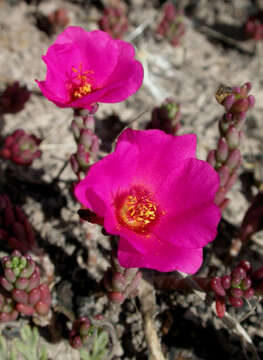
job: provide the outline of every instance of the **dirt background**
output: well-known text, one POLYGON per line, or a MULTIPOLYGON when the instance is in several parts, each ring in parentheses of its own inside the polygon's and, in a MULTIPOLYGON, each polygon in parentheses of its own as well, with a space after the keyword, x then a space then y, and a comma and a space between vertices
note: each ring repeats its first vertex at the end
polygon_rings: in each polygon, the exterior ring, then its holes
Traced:
MULTIPOLYGON (((64 313, 68 311, 76 315, 109 315, 107 298, 102 293, 99 283, 109 263, 110 249, 109 242, 96 225, 80 224, 77 212, 79 206, 70 194, 71 184, 77 179, 68 165, 54 184, 54 180, 76 147, 70 128, 72 110, 58 108, 42 96, 34 79, 45 79, 45 67, 40 58, 58 34, 48 35, 36 26, 36 13, 47 14, 61 6, 67 10, 71 25, 81 26, 88 30, 96 29, 101 10, 108 2, 82 0, 68 1, 42 1, 38 3, 12 0, 1 0, 0 5, 0 90, 13 81, 26 85, 32 94, 23 111, 13 115, 8 114, 1 118, 1 138, 20 127, 44 139, 42 144, 43 156, 27 169, 2 160, 0 185, 14 202, 22 206, 34 228, 38 242, 48 253, 56 269, 53 293, 53 305, 61 309, 60 321, 66 329, 51 336, 49 329, 41 330, 41 341, 46 344, 50 360, 79 359, 78 352, 70 348, 66 340, 68 319, 64 313)), ((214 94, 219 84, 234 86, 250 81, 253 86, 251 93, 256 97, 256 106, 248 113, 246 138, 242 150, 244 161, 241 170, 241 176, 230 195, 231 203, 224 215, 217 240, 206 251, 206 260, 200 274, 208 274, 208 263, 219 274, 223 273, 225 267, 223 259, 231 239, 235 234, 252 197, 256 193, 258 184, 263 182, 262 159, 263 137, 263 42, 246 41, 242 28, 247 16, 263 5, 263 1, 236 0, 230 1, 188 0, 175 3, 185 9, 187 30, 182 46, 174 48, 155 34, 161 11, 161 1, 129 0, 126 4, 131 25, 124 39, 135 44, 138 59, 142 62, 145 70, 144 85, 136 94, 121 104, 101 104, 96 115, 97 131, 101 138, 103 151, 110 151, 112 142, 123 128, 132 121, 132 128, 143 129, 150 118, 152 109, 169 95, 182 105, 182 128, 180 133, 198 133, 198 156, 205 160, 208 150, 215 147, 217 136, 217 121, 224 111, 215 101, 214 94), (119 115, 119 121, 108 119, 110 115, 119 115)), ((246 358, 239 339, 213 314, 210 307, 194 295, 184 296, 173 293, 157 293, 158 314, 156 320, 158 331, 166 358, 170 360, 183 359, 225 359, 238 360, 246 358), (168 333, 163 329, 168 320, 168 333)), ((116 359, 143 360, 148 359, 138 302, 128 300, 123 305, 119 314, 113 319, 120 343, 116 359)), ((255 306, 255 310, 242 324, 252 339, 259 356, 263 358, 263 316, 262 305, 259 301, 255 306)), ((255 236, 241 256, 250 260, 256 268, 262 265, 263 236, 255 236)), ((249 305, 238 311, 231 309, 233 316, 239 319, 249 312, 249 305)), ((8 326, 12 328, 19 327, 27 320, 22 319, 8 326)))

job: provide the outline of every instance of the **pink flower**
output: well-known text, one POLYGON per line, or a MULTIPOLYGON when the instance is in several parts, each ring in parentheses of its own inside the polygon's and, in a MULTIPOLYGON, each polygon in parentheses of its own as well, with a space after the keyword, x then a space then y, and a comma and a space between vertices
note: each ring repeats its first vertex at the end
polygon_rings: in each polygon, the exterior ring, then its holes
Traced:
POLYGON ((219 186, 219 176, 207 162, 196 159, 196 138, 193 134, 174 137, 158 130, 138 131, 127 129, 120 135, 114 152, 92 166, 87 175, 75 188, 75 195, 82 204, 93 211, 100 217, 104 219, 104 227, 108 233, 120 236, 118 252, 118 258, 121 265, 128 268, 133 267, 151 268, 161 271, 169 271, 178 270, 188 273, 196 273, 202 262, 202 248, 214 239, 217 233, 216 229, 221 216, 218 208, 214 203, 214 198, 219 186))
POLYGON ((47 73, 45 81, 37 81, 38 85, 45 96, 59 107, 90 108, 90 105, 97 102, 112 103, 123 101, 134 93, 140 88, 143 78, 143 69, 141 64, 135 60, 135 52, 133 46, 125 41, 112 39, 107 33, 97 30, 89 32, 79 27, 67 27, 57 38, 54 44, 50 46, 46 54, 43 59, 47 66, 47 73))

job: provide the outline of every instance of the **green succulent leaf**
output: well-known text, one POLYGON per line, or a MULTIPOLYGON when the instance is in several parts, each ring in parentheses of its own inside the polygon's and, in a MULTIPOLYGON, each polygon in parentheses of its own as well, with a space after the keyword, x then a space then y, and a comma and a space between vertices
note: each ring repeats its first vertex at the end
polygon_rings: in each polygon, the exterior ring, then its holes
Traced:
POLYGON ((7 347, 5 339, 1 336, 0 337, 0 357, 1 359, 5 359, 5 356, 7 347))
POLYGON ((42 347, 39 351, 39 360, 47 360, 47 352, 45 347, 42 347))
POLYGON ((109 339, 108 333, 104 331, 97 333, 97 335, 94 342, 93 352, 94 360, 101 359, 105 354, 107 350, 106 349, 109 339))
POLYGON ((46 348, 39 348, 39 334, 37 329, 35 326, 32 330, 29 325, 24 325, 20 331, 20 336, 21 334, 22 341, 18 339, 14 340, 11 344, 11 351, 8 350, 7 342, 4 337, 0 335, 0 360, 18 360, 18 356, 17 351, 22 355, 24 360, 48 360, 46 348))
POLYGON ((13 350, 12 348, 11 352, 8 351, 6 341, 4 337, 0 336, 0 359, 3 360, 17 360, 17 354, 14 348, 13 350))
POLYGON ((40 349, 39 351, 39 334, 37 329, 35 326, 32 330, 29 325, 25 325, 21 330, 21 336, 23 341, 17 340, 15 341, 15 345, 18 350, 23 356, 25 360, 46 360, 47 358, 46 350, 44 349, 40 349))
POLYGON ((12 349, 10 355, 10 360, 17 360, 17 354, 15 349, 12 349))
POLYGON ((109 342, 109 337, 107 332, 105 331, 96 331, 96 333, 94 339, 93 350, 91 355, 87 350, 83 349, 83 348, 79 350, 81 359, 84 360, 102 360, 106 359, 108 340, 109 342))

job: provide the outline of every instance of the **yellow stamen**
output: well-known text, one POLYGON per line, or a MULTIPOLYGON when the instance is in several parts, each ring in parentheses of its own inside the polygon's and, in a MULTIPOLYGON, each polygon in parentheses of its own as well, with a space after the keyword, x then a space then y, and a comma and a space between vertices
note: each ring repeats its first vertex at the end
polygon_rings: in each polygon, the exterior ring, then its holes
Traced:
POLYGON ((125 226, 137 232, 145 232, 147 229, 147 227, 156 221, 158 214, 157 205, 153 202, 148 194, 138 192, 138 195, 129 195, 122 199, 118 213, 118 217, 120 222, 125 226))
POLYGON ((79 69, 72 67, 72 72, 75 74, 72 80, 71 93, 71 97, 75 100, 79 99, 86 95, 87 95, 93 91, 92 79, 90 75, 89 74, 94 72, 89 70, 85 71, 82 70, 82 64, 80 64, 79 69))

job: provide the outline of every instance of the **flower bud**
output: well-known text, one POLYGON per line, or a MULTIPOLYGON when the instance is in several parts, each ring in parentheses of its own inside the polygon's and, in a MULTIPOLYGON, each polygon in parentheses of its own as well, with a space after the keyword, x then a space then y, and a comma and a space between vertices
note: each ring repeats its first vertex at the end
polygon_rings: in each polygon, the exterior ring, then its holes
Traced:
POLYGON ((242 89, 244 89, 244 93, 247 94, 249 93, 252 88, 252 86, 251 82, 245 82, 247 83, 243 84, 242 89))
MULTIPOLYGON (((95 130, 95 120, 93 115, 89 114, 89 115, 83 117, 83 124, 85 129, 88 129, 91 130, 94 134, 95 130)), ((96 106, 98 106, 97 103, 96 106)))
POLYGON ((35 263, 32 259, 28 259, 30 260, 27 260, 27 266, 22 270, 20 274, 22 277, 29 278, 34 272, 36 267, 35 263))
POLYGON ((246 120, 246 112, 241 112, 236 114, 235 114, 234 118, 235 124, 235 126, 237 130, 241 130, 246 120))
POLYGON ((89 167, 90 156, 89 152, 86 151, 84 145, 82 144, 78 144, 77 153, 75 154, 77 162, 78 162, 79 166, 85 170, 89 167))
POLYGON ((222 163, 226 161, 228 154, 228 145, 226 141, 226 139, 221 137, 218 142, 217 150, 216 153, 216 157, 217 161, 222 162, 222 163))
POLYGON ((220 187, 215 196, 215 204, 219 205, 218 206, 224 201, 226 195, 226 191, 227 192, 225 187, 220 187))
POLYGON ((123 303, 125 299, 125 295, 123 293, 117 292, 108 292, 108 294, 109 300, 116 304, 121 304, 123 303))
POLYGON ((242 298, 243 294, 243 291, 241 289, 237 288, 232 288, 231 290, 231 294, 233 298, 242 298))
POLYGON ((222 285, 226 291, 228 289, 231 287, 231 276, 227 275, 223 275, 225 276, 222 276, 221 281, 222 285))
POLYGON ((10 319, 10 315, 8 313, 2 312, 0 314, 0 322, 7 322, 11 321, 10 319))
POLYGON ((225 187, 226 191, 226 192, 230 190, 233 186, 237 180, 238 179, 238 175, 236 171, 237 170, 235 170, 230 177, 225 187))
POLYGON ((40 296, 43 301, 49 306, 51 305, 51 296, 49 288, 47 285, 48 284, 41 284, 39 287, 40 292, 40 296))
POLYGON ((231 151, 225 164, 227 166, 231 169, 233 169, 238 166, 239 163, 241 158, 240 150, 236 149, 235 149, 231 151))
POLYGON ((241 285, 241 279, 237 278, 232 278, 231 283, 231 287, 235 288, 239 288, 241 285))
POLYGON ((7 280, 11 283, 14 283, 16 280, 16 276, 13 271, 9 268, 5 269, 4 270, 4 275, 7 280))
POLYGON ((250 108, 254 106, 255 102, 255 97, 253 95, 249 95, 248 97, 249 105, 250 108))
POLYGON ((0 279, 0 283, 5 290, 8 291, 12 291, 13 289, 14 288, 12 284, 3 277, 1 275, 0 279))
POLYGON ((223 187, 225 186, 229 179, 230 173, 229 169, 228 167, 223 165, 224 166, 222 166, 217 170, 220 177, 220 186, 223 187))
POLYGON ((233 297, 229 297, 228 299, 231 305, 237 308, 240 307, 244 306, 243 305, 243 299, 241 298, 233 297))
POLYGON ((228 122, 228 124, 233 121, 233 114, 231 113, 225 113, 223 116, 224 121, 227 122, 228 122))
POLYGON ((250 105, 249 100, 247 98, 243 98, 243 99, 236 100, 231 109, 231 112, 234 113, 246 112, 249 109, 250 105))
POLYGON ((11 269, 12 267, 12 263, 9 256, 5 256, 1 261, 2 264, 4 268, 11 269))
POLYGON ((28 295, 28 300, 29 304, 33 306, 40 300, 41 294, 39 288, 34 288, 33 291, 32 289, 28 295))
POLYGON ((254 106, 255 102, 255 97, 253 95, 249 95, 248 97, 249 105, 250 108, 254 106))
POLYGON ((207 162, 213 167, 215 168, 216 166, 216 150, 211 150, 208 154, 207 158, 207 162))
POLYGON ((253 297, 255 293, 255 290, 252 288, 248 288, 250 289, 245 290, 243 293, 244 298, 249 299, 253 297))
POLYGON ((40 281, 40 277, 38 272, 37 271, 33 271, 35 272, 29 277, 29 283, 27 289, 28 293, 29 292, 33 289, 39 286, 40 281))
POLYGON ((221 296, 225 296, 226 294, 225 290, 224 289, 221 282, 221 278, 219 277, 215 277, 211 279, 211 285, 212 289, 216 292, 215 293, 221 296))
POLYGON ((231 199, 226 198, 217 206, 219 206, 221 213, 228 207, 230 200, 231 199))
POLYGON ((35 314, 35 312, 34 308, 33 308, 29 305, 22 303, 17 303, 16 305, 16 309, 18 312, 28 316, 31 316, 35 314))
POLYGON ((13 310, 13 311, 9 313, 1 312, 0 315, 0 322, 10 322, 16 320, 18 316, 18 312, 15 310, 13 310))
POLYGON ((47 315, 50 309, 50 305, 46 303, 43 301, 39 301, 35 306, 35 308, 34 306, 36 312, 41 316, 43 316, 47 315))
POLYGON ((224 100, 222 104, 225 107, 226 111, 229 111, 233 105, 235 101, 235 95, 233 94, 229 94, 224 100))
POLYGON ((28 303, 28 295, 25 291, 17 289, 14 289, 12 292, 12 296, 15 301, 19 303, 26 304, 28 303))
POLYGON ((216 300, 216 311, 219 318, 222 318, 225 314, 226 309, 225 302, 225 298, 223 297, 218 297, 217 295, 216 300))
MULTIPOLYGON (((81 317, 74 321, 72 328, 72 331, 70 332, 69 339, 70 344, 72 347, 79 348, 88 343, 89 337, 93 334, 96 329, 91 323, 91 322, 88 317, 81 317)), ((95 321, 99 321, 98 317, 95 321)), ((94 321, 95 319, 97 317, 94 317, 94 321)))
POLYGON ((76 154, 72 154, 70 157, 70 162, 73 172, 77 174, 78 173, 82 170, 80 168, 78 162, 76 158, 76 154))
POLYGON ((239 145, 239 133, 237 129, 233 126, 230 126, 227 131, 226 135, 226 139, 229 147, 230 149, 234 149, 238 147, 239 145))
POLYGON ((27 290, 28 284, 29 284, 29 280, 26 278, 21 277, 17 279, 15 283, 15 287, 20 290, 27 290))
POLYGON ((73 120, 71 124, 71 130, 73 133, 75 139, 76 141, 79 137, 80 135, 80 127, 77 123, 76 120, 73 120))
POLYGON ((70 344, 73 348, 78 349, 82 347, 83 345, 82 341, 80 336, 75 336, 74 338, 72 334, 69 335, 73 338, 70 340, 70 344))
POLYGON ((126 282, 125 276, 121 274, 116 272, 113 276, 112 279, 112 290, 115 292, 120 292, 124 290, 126 282))
POLYGON ((252 280, 250 278, 246 278, 242 280, 241 285, 242 290, 248 290, 251 286, 252 284, 252 280))
POLYGON ((88 318, 84 321, 83 320, 80 326, 79 331, 79 332, 81 336, 85 336, 90 335, 90 328, 91 324, 88 318))
POLYGON ((233 279, 237 279, 241 280, 246 278, 246 270, 242 267, 239 266, 237 267, 236 268, 232 270, 231 275, 233 279))
POLYGON ((81 133, 79 139, 79 143, 84 145, 85 150, 86 149, 89 149, 91 147, 93 140, 93 135, 94 135, 90 130, 86 129, 81 129, 81 133))
MULTIPOLYGON (((243 260, 239 262, 238 266, 244 268, 246 272, 250 272, 250 271, 252 268, 250 262, 245 260, 243 260)), ((262 269, 262 277, 263 275, 263 267, 262 269)))

